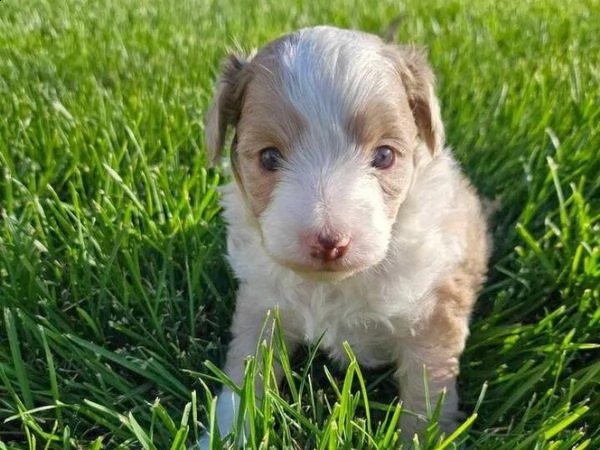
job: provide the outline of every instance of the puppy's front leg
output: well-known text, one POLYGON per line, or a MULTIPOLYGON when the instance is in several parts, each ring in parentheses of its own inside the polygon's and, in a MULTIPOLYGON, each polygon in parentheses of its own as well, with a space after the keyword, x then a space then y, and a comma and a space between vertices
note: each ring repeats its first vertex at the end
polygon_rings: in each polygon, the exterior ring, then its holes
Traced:
MULTIPOLYGON (((245 361, 248 356, 256 354, 259 344, 263 340, 270 341, 273 329, 274 313, 259 305, 265 300, 257 297, 249 286, 242 284, 238 292, 236 310, 234 314, 231 330, 233 336, 228 350, 224 372, 238 386, 242 384, 244 377, 245 361)), ((232 431, 237 418, 240 404, 240 397, 228 387, 224 387, 217 399, 216 418, 221 436, 225 436, 232 431)), ((255 393, 259 398, 262 394, 264 377, 272 376, 268 374, 258 374, 256 378, 255 393)), ((283 373, 276 357, 273 365, 274 377, 278 384, 281 380, 283 373)), ((209 435, 205 434, 200 441, 200 449, 209 449, 209 435)), ((288 351, 293 352, 294 341, 288 338, 282 329, 288 351)), ((290 329, 291 323, 286 325, 283 315, 281 319, 283 329, 290 329)), ((260 364, 260 354, 257 360, 260 364)))
POLYGON ((458 396, 456 388, 456 378, 459 372, 459 362, 468 334, 468 323, 471 306, 470 295, 464 297, 456 296, 457 292, 445 290, 438 292, 437 303, 432 315, 418 332, 404 343, 398 371, 403 408, 420 416, 416 417, 411 414, 403 414, 400 422, 402 437, 409 440, 417 433, 423 432, 427 424, 427 400, 434 411, 444 389, 446 394, 439 421, 440 428, 447 433, 454 431, 458 425, 461 415, 458 406, 458 396))

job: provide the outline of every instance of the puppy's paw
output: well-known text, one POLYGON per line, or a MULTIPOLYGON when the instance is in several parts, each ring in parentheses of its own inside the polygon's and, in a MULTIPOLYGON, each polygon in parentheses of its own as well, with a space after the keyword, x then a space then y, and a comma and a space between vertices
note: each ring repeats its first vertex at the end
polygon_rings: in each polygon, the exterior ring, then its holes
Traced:
MULTIPOLYGON (((239 396, 228 388, 224 388, 220 395, 217 396, 216 419, 216 423, 221 436, 224 437, 233 431, 234 423, 237 418, 239 410, 240 402, 239 396)), ((193 449, 208 450, 210 449, 210 436, 209 432, 207 432, 201 436, 196 446, 192 447, 193 449)), ((217 432, 216 428, 213 432, 217 432)))
MULTIPOLYGON (((421 414, 413 414, 405 413, 401 416, 400 423, 401 439, 407 443, 412 441, 415 434, 419 435, 421 437, 426 430, 428 425, 428 420, 426 416, 421 414)), ((461 411, 444 411, 438 421, 438 428, 447 436, 454 432, 466 418, 466 414, 461 411)))
POLYGON ((463 411, 457 410, 456 411, 443 413, 438 422, 439 427, 441 431, 448 435, 455 431, 467 417, 467 416, 463 411))
POLYGON ((413 441, 415 434, 420 435, 426 429, 427 425, 427 420, 425 416, 407 412, 402 412, 400 419, 400 438, 403 442, 407 444, 413 441))
POLYGON ((210 448, 210 436, 207 434, 203 434, 200 438, 197 444, 193 447, 188 450, 209 450, 210 448))

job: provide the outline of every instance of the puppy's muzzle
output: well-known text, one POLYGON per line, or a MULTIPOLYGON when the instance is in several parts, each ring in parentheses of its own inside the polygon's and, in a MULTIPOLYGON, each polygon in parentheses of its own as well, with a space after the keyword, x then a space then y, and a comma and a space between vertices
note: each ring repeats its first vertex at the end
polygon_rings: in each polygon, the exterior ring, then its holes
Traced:
POLYGON ((305 244, 312 258, 325 262, 332 262, 341 259, 348 250, 351 240, 350 235, 339 233, 323 233, 311 234, 305 238, 305 244))

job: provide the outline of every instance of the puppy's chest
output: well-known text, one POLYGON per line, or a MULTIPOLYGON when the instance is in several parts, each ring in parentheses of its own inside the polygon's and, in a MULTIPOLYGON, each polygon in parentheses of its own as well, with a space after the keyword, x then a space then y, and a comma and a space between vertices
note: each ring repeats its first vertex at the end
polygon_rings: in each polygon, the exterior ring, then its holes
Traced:
POLYGON ((393 361, 397 352, 397 343, 404 330, 398 319, 392 316, 384 298, 358 290, 333 289, 324 287, 313 290, 309 295, 299 297, 287 304, 296 318, 300 318, 302 338, 308 342, 315 342, 321 339, 321 349, 329 353, 332 358, 343 363, 348 359, 343 345, 347 341, 361 364, 373 367, 393 361))

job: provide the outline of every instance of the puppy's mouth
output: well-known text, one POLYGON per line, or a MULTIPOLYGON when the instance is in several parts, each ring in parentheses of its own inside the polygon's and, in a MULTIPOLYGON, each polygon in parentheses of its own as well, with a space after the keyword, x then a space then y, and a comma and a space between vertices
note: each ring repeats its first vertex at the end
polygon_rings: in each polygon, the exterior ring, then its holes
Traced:
POLYGON ((342 260, 328 262, 322 261, 316 261, 312 263, 303 264, 293 261, 281 259, 271 255, 277 263, 286 268, 291 270, 303 278, 313 281, 332 282, 340 281, 368 268, 362 266, 354 265, 342 260))
POLYGON ((289 240, 283 245, 275 245, 263 235, 262 240, 263 247, 270 258, 280 266, 292 271, 299 276, 309 281, 337 282, 367 270, 379 264, 385 257, 387 251, 376 245, 366 245, 363 237, 356 233, 332 233, 326 234, 322 232, 318 234, 314 233, 300 234, 299 238, 289 240))

